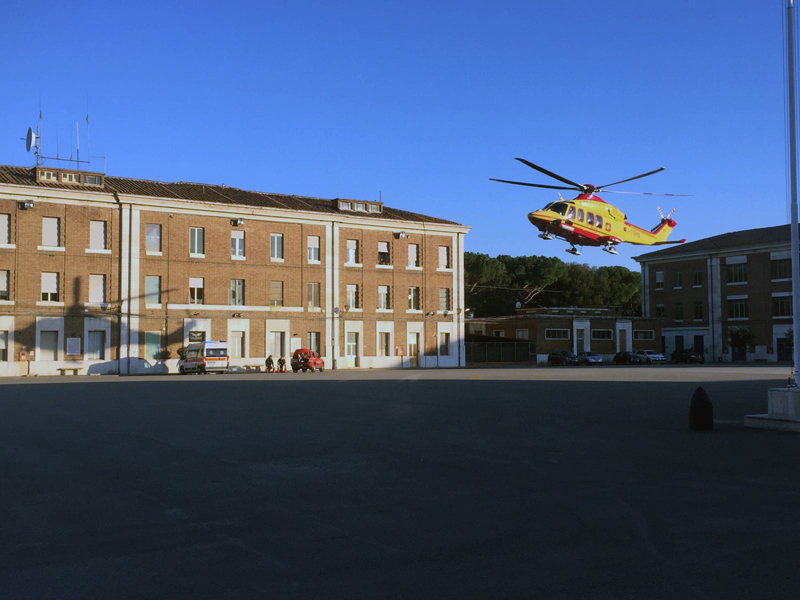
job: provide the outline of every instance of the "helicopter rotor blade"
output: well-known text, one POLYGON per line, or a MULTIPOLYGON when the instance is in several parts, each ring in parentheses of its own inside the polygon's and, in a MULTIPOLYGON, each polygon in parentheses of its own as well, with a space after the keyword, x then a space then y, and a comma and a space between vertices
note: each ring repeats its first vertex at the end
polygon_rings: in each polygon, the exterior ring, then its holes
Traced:
POLYGON ((603 185, 598 187, 598 189, 601 189, 622 183, 627 182, 649 176, 660 172, 666 169, 663 167, 658 168, 658 169, 633 177, 615 182, 603 185))
POLYGON ((576 189, 580 191, 586 191, 587 186, 574 182, 552 172, 534 164, 522 158, 515 158, 520 162, 531 168, 560 181, 572 185, 576 189))
POLYGON ((490 178, 489 180, 499 182, 517 185, 549 189, 564 190, 576 190, 576 188, 570 187, 558 186, 554 186, 541 184, 537 184, 522 182, 513 181, 490 178))
POLYGON ((639 192, 622 191, 608 190, 600 190, 596 193, 600 193, 607 194, 605 193, 619 194, 636 195, 659 196, 684 197, 693 197, 693 195, 683 194, 661 193, 639 192))

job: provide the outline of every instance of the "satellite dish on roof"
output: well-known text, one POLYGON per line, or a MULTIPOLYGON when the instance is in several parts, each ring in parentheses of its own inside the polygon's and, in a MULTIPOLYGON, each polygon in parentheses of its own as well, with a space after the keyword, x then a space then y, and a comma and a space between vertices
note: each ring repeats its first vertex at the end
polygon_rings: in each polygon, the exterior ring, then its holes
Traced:
POLYGON ((26 142, 26 151, 30 152, 31 149, 36 146, 37 139, 38 137, 30 127, 27 132, 25 140, 26 142))

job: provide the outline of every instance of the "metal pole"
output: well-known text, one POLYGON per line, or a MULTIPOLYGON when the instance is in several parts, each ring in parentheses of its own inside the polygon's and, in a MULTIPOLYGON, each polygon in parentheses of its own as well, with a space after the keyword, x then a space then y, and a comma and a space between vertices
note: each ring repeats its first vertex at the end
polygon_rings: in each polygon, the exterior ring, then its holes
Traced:
POLYGON ((797 147, 795 69, 794 17, 793 10, 793 0, 787 0, 787 59, 788 79, 789 143, 791 222, 791 234, 793 309, 793 367, 789 385, 797 387, 797 371, 800 364, 800 237, 798 233, 798 202, 797 147))

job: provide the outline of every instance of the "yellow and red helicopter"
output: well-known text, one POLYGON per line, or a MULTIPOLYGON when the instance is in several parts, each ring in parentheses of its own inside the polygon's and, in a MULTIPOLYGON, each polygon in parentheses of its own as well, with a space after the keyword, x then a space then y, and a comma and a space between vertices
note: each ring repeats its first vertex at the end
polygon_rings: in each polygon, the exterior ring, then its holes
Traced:
POLYGON ((581 193, 571 200, 564 200, 559 192, 559 201, 550 203, 542 209, 531 212, 528 216, 529 221, 542 232, 539 237, 545 240, 560 238, 568 242, 571 247, 565 251, 575 255, 582 254, 575 246, 599 246, 610 254, 619 254, 614 247, 622 243, 642 245, 658 245, 682 243, 686 240, 666 241, 676 223, 672 218, 675 208, 665 216, 658 206, 658 211, 661 218, 659 224, 649 231, 628 222, 626 214, 597 196, 597 192, 610 193, 675 196, 683 196, 679 194, 657 194, 642 192, 629 192, 611 191, 604 188, 649 176, 664 171, 663 167, 640 175, 604 185, 579 184, 521 158, 515 159, 533 169, 569 185, 569 187, 521 182, 497 179, 489 180, 517 185, 558 190, 575 190, 581 193))

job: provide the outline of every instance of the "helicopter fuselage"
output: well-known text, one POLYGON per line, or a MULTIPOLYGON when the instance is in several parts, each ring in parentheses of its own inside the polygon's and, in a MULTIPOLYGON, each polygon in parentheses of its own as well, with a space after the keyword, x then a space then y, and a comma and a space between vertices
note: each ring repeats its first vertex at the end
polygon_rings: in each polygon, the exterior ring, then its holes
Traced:
POLYGON ((529 213, 528 220, 545 234, 561 238, 573 245, 611 247, 624 242, 639 245, 649 245, 665 243, 667 237, 676 224, 671 218, 662 218, 660 223, 650 231, 628 222, 626 215, 594 194, 583 193, 571 200, 561 200, 548 204, 545 208, 529 213))

